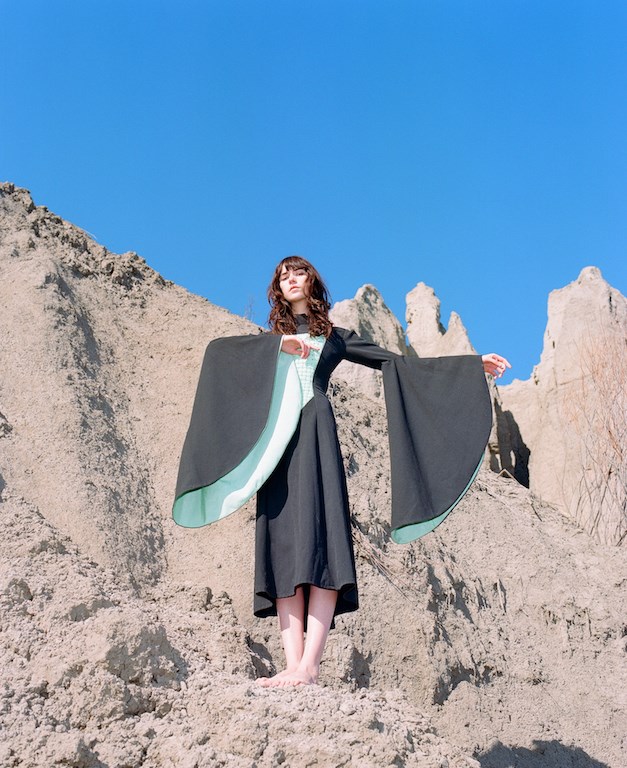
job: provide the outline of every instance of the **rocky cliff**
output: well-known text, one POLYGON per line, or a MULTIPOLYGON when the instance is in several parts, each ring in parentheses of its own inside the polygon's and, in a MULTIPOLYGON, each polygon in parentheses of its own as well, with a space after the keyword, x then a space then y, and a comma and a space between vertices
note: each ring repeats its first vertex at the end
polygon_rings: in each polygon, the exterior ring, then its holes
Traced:
POLYGON ((466 330, 459 315, 455 312, 451 312, 447 329, 442 326, 440 318, 440 302, 432 288, 420 281, 406 296, 406 305, 407 338, 414 352, 421 357, 432 357, 451 355, 476 354, 475 350, 471 343, 466 330))
POLYGON ((563 509, 585 530, 599 540, 614 544, 624 543, 627 533, 627 299, 605 281, 597 267, 584 268, 577 279, 565 287, 551 292, 548 303, 548 319, 541 358, 528 381, 516 381, 500 389, 504 411, 516 422, 519 432, 512 472, 526 474, 531 490, 563 509))
POLYGON ((10 766, 384 766, 620 766, 625 764, 625 566, 623 550, 593 540, 531 490, 485 469, 449 522, 419 542, 400 548, 389 541, 389 476, 384 409, 337 379, 330 386, 348 476, 361 598, 361 611, 339 619, 329 639, 320 687, 290 691, 255 688, 254 677, 268 673, 282 660, 275 624, 251 617, 254 502, 216 525, 195 532, 176 528, 169 519, 175 475, 204 347, 212 337, 258 331, 256 327, 162 279, 134 253, 114 255, 76 227, 33 202, 28 192, 5 183, 0 189, 0 663, 4 672, 0 699, 0 764, 10 766))

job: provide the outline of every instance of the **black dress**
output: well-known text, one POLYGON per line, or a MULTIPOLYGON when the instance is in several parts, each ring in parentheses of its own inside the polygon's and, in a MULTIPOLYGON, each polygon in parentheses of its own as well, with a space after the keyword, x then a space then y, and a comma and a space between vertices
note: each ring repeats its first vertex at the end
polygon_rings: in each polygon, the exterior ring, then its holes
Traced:
MULTIPOLYGON (((382 370, 390 447, 392 501, 392 540, 404 544, 434 529, 466 494, 481 464, 492 424, 491 400, 479 355, 424 358, 397 356, 345 329, 334 328, 324 344, 313 373, 313 396, 296 407, 290 427, 270 466, 261 471, 255 452, 261 447, 277 401, 289 403, 301 393, 278 387, 282 368, 299 363, 294 357, 280 352, 281 336, 270 334, 215 339, 207 347, 179 468, 173 513, 175 522, 191 528, 209 524, 234 511, 257 491, 254 615, 261 617, 276 615, 276 598, 292 596, 299 585, 311 585, 339 591, 335 615, 357 609, 358 601, 346 482, 334 416, 326 392, 331 373, 343 359, 382 370), (242 480, 241 468, 254 467, 242 480)), ((297 333, 308 333, 307 316, 297 316, 297 333)))
MULTIPOLYGON (((298 426, 274 472, 257 493, 254 612, 257 617, 276 615, 275 598, 293 596, 298 585, 312 585, 339 591, 335 614, 357 610, 358 602, 346 480, 333 412, 326 394, 330 376, 339 363, 345 359, 380 369, 383 362, 398 356, 360 338, 353 332, 335 327, 323 348, 315 370, 313 381, 314 396, 303 408, 298 426)), ((307 316, 299 315, 297 333, 308 332, 307 316)))

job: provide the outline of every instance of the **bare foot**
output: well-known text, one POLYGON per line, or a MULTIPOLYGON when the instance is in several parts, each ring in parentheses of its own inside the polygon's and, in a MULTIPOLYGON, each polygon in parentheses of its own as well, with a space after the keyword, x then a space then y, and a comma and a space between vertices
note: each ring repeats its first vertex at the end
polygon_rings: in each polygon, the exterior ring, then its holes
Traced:
POLYGON ((282 679, 296 671, 296 669, 289 669, 289 668, 282 671, 271 677, 264 677, 256 679, 256 685, 263 687, 271 687, 279 685, 278 681, 282 679))
POLYGON ((318 676, 318 670, 309 668, 299 668, 293 671, 286 671, 269 679, 267 687, 291 687, 305 685, 312 685, 317 684, 318 676))

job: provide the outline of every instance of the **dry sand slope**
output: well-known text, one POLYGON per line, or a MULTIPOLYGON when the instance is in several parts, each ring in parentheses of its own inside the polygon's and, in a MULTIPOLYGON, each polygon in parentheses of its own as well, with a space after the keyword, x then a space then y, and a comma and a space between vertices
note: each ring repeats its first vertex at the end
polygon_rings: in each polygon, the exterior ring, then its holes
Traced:
POLYGON ((352 500, 362 609, 339 619, 330 639, 320 687, 293 691, 258 690, 252 680, 271 671, 281 658, 275 625, 251 618, 254 503, 219 524, 194 532, 177 529, 169 519, 177 463, 204 347, 212 337, 259 330, 243 320, 163 280, 134 254, 113 255, 80 230, 33 203, 28 192, 4 183, 0 188, 0 662, 2 670, 0 752, 1 766, 393 766, 626 766, 625 588, 627 572, 624 551, 597 544, 517 483, 484 471, 448 524, 415 545, 400 547, 389 542, 389 491, 384 412, 378 404, 352 398, 347 386, 332 385, 352 500))

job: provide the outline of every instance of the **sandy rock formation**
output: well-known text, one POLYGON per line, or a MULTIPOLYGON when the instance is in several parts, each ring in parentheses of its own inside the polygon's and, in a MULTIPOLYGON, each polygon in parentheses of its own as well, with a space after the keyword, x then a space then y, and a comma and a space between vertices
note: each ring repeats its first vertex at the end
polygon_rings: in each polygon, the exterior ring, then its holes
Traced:
MULTIPOLYGON (((400 354, 407 354, 408 350, 403 330, 399 322, 386 305, 380 293, 374 286, 366 284, 357 291, 354 298, 336 302, 330 313, 331 320, 337 326, 352 330, 364 338, 377 344, 387 350, 400 354)), ((381 372, 344 361, 335 370, 334 375, 369 397, 377 400, 383 396, 381 372)))
POLYGON ((583 268, 577 279, 565 287, 551 292, 548 303, 548 319, 541 358, 528 381, 516 380, 500 389, 504 413, 515 422, 520 432, 512 462, 515 475, 527 476, 530 489, 563 509, 582 527, 602 541, 615 544, 625 541, 627 530, 627 383, 627 299, 606 282, 596 267, 583 268))
MULTIPOLYGON (((113 255, 78 228, 33 203, 27 192, 4 184, 0 198, 0 273, 3 297, 0 314, 3 337, 0 346, 0 410, 13 427, 13 439, 4 444, 6 480, 13 490, 45 510, 46 517, 79 544, 84 552, 140 584, 156 581, 162 573, 163 525, 172 481, 160 486, 159 468, 175 463, 185 429, 184 403, 176 399, 182 385, 192 389, 201 349, 211 335, 203 311, 208 302, 166 282, 135 253, 113 255), (147 407, 160 416, 160 422, 146 417, 147 407)), ((212 308, 212 333, 244 333, 253 326, 218 308, 212 308)))
POLYGON ((407 336, 409 343, 419 357, 433 357, 477 353, 470 341, 466 330, 459 315, 455 312, 451 312, 447 329, 444 328, 440 320, 440 309, 441 303, 435 294, 434 290, 423 282, 419 282, 406 296, 406 310, 407 336))
POLYGON ((194 532, 175 527, 169 517, 176 470, 205 344, 215 336, 260 331, 257 327, 161 279, 134 254, 111 254, 75 227, 34 204, 27 192, 6 184, 0 187, 0 525, 0 660, 0 764, 10 766, 297 766, 520 766, 621 767, 627 760, 625 708, 625 551, 593 542, 551 506, 517 483, 485 470, 448 522, 422 541, 400 548, 389 540, 389 476, 384 409, 337 380, 331 388, 351 495, 361 610, 337 620, 323 665, 321 688, 292 691, 259 690, 251 681, 282 663, 275 623, 252 618, 254 502, 221 523, 194 532))

